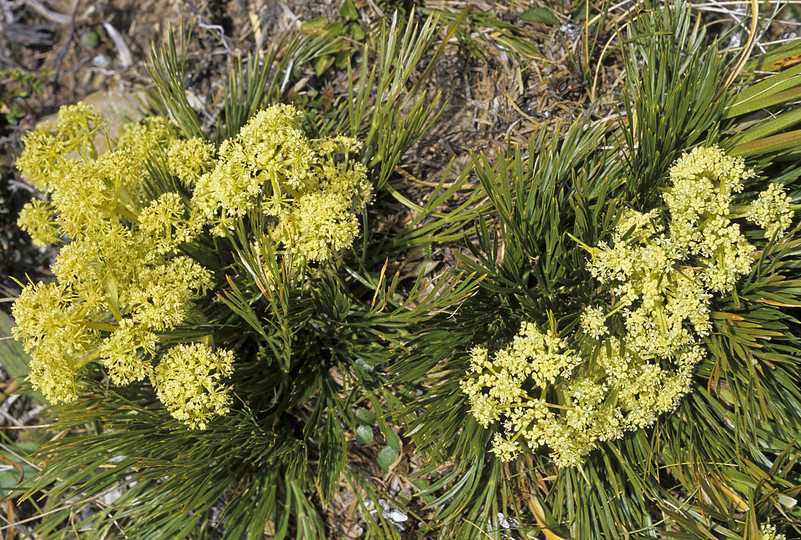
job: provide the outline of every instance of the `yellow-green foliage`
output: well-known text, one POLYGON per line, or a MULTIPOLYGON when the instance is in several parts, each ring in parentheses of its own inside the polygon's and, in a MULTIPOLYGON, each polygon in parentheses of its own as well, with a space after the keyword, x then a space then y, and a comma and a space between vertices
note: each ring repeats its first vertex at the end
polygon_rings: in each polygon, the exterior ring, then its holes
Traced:
POLYGON ((587 268, 609 294, 608 304, 584 308, 575 340, 581 351, 571 350, 569 341, 550 330, 544 335, 533 323, 525 323, 508 348, 498 351, 490 361, 487 349, 476 346, 471 355, 471 377, 460 384, 470 400, 472 414, 485 427, 497 422, 502 428, 493 441, 493 452, 506 461, 515 458, 526 444, 531 449, 548 447, 557 466, 572 466, 601 442, 622 437, 625 432, 649 426, 662 414, 673 410, 690 389, 693 367, 707 355, 701 341, 710 331, 710 303, 715 296, 732 291, 739 277, 750 273, 755 249, 732 220, 745 217, 765 230, 766 238, 778 239, 790 225, 792 214, 787 195, 773 183, 740 213, 736 213, 731 197, 742 190, 742 181, 753 176, 740 158, 732 158, 716 147, 695 149, 677 160, 670 171, 671 185, 662 196, 670 218, 665 228, 656 209, 645 214, 629 209, 621 216, 611 242, 587 249, 593 256, 587 268), (618 319, 617 336, 606 323, 618 319))
POLYGON ((92 140, 103 131, 104 119, 83 104, 61 108, 58 126, 44 125, 31 132, 18 162, 21 171, 50 196, 52 203, 35 200, 20 213, 19 224, 41 246, 65 241, 53 268, 58 282, 27 285, 12 309, 17 325, 13 332, 31 354, 30 381, 51 402, 68 402, 79 396, 81 368, 94 361, 102 365, 114 385, 125 385, 148 378, 172 415, 192 428, 204 429, 211 417, 227 412, 231 390, 220 381, 233 373, 233 354, 210 347, 210 336, 197 335, 177 347, 169 336, 183 326, 205 322, 196 304, 216 283, 212 273, 186 254, 185 247, 210 228, 217 235, 227 235, 235 221, 255 212, 263 213, 276 251, 301 276, 308 262, 324 262, 351 245, 358 232, 357 214, 371 195, 364 166, 348 157, 359 149, 357 141, 346 138, 311 140, 305 136, 298 121, 300 113, 291 106, 276 105, 257 114, 234 139, 225 141, 219 150, 201 139, 181 140, 165 118, 155 117, 124 127, 115 149, 98 156, 92 140), (148 163, 161 165, 193 194, 188 201, 185 194, 170 191, 151 199, 147 197, 148 163))

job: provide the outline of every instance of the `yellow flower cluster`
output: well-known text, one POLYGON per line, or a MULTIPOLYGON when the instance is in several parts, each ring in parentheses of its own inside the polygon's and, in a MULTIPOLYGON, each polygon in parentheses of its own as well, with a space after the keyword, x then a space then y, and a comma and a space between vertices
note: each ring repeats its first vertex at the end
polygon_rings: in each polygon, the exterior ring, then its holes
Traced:
POLYGON ((765 230, 764 237, 771 241, 779 240, 792 223, 793 212, 790 207, 791 199, 778 184, 771 183, 766 190, 760 193, 757 199, 748 206, 746 218, 761 228, 765 230))
MULTIPOLYGON (((748 242, 733 219, 732 195, 742 190, 743 181, 755 175, 746 169, 742 158, 730 157, 717 147, 695 149, 677 160, 670 171, 671 184, 662 196, 670 216, 666 234, 657 212, 641 213, 630 210, 620 218, 611 246, 604 243, 590 250, 593 257, 588 269, 602 284, 612 284, 619 303, 613 308, 622 312, 626 328, 625 347, 640 356, 670 359, 710 331, 709 303, 713 293, 726 293, 733 289, 738 278, 750 272, 755 248, 748 242)), ((771 187, 767 196, 762 195, 754 204, 773 207, 784 194, 771 187)), ((782 206, 783 221, 777 230, 784 230, 790 219, 788 206, 782 206)), ((772 227, 775 221, 768 221, 767 217, 757 223, 764 227, 772 227)), ((592 336, 594 331, 585 327, 585 331, 592 336)))
POLYGON ((167 164, 169 172, 187 185, 194 185, 202 175, 213 168, 216 151, 213 145, 199 138, 193 138, 188 140, 176 139, 170 141, 167 151, 167 164))
MULTIPOLYGON (((746 169, 742 159, 731 157, 715 147, 696 149, 678 159, 670 171, 671 184, 662 197, 670 217, 667 226, 662 223, 658 209, 645 213, 628 210, 620 217, 611 244, 601 243, 596 247, 583 246, 593 255, 588 267, 593 276, 613 293, 614 305, 588 307, 581 313, 577 343, 585 343, 584 358, 552 333, 543 336, 531 323, 525 323, 511 345, 490 359, 487 350, 478 346, 472 351, 470 375, 460 385, 468 397, 473 416, 485 427, 496 421, 501 427, 493 442, 493 452, 505 461, 515 458, 524 448, 548 447, 557 466, 574 465, 600 442, 620 438, 625 432, 650 426, 660 415, 673 410, 690 389, 693 369, 706 353, 698 342, 711 331, 710 304, 713 295, 731 291, 739 278, 751 271, 753 249, 734 222, 732 198, 755 173, 746 169), (623 335, 609 336, 608 319, 622 317, 623 335)), ((749 206, 745 217, 765 229, 768 239, 779 238, 792 219, 788 196, 773 184, 749 206)))
POLYGON ((105 129, 105 121, 102 116, 96 113, 87 105, 80 103, 76 105, 62 107, 59 112, 59 124, 45 123, 38 126, 24 137, 25 150, 17 160, 17 166, 24 171, 35 187, 43 191, 51 191, 51 182, 57 181, 68 165, 69 161, 67 156, 76 151, 84 160, 97 158, 97 152, 93 142, 96 135, 105 129))
POLYGON ((501 418, 507 409, 524 406, 530 401, 524 386, 529 380, 536 386, 542 388, 555 383, 556 379, 566 379, 580 359, 573 351, 567 350, 564 342, 552 333, 542 334, 533 323, 524 323, 520 331, 508 348, 499 351, 491 362, 486 348, 477 347, 472 350, 470 373, 477 375, 459 382, 462 390, 469 396, 473 414, 479 422, 485 427, 501 418))
POLYGON ((617 338, 609 338, 607 347, 601 347, 592 370, 586 370, 586 361, 574 351, 567 348, 567 342, 550 332, 543 334, 531 322, 525 322, 509 347, 497 352, 490 361, 486 348, 477 347, 472 350, 470 376, 459 383, 471 406, 471 413, 485 428, 495 422, 503 429, 494 436, 492 452, 504 461, 515 459, 523 449, 549 448, 554 462, 561 467, 575 465, 600 442, 618 439, 626 432, 649 426, 663 413, 673 410, 681 397, 689 391, 692 369, 703 356, 703 350, 697 346, 688 347, 676 358, 676 369, 664 369, 658 363, 644 360, 624 350, 617 338))
POLYGON ((49 202, 37 199, 35 199, 24 206, 18 217, 18 223, 21 229, 30 235, 34 244, 40 247, 45 247, 56 244, 60 241, 59 234, 59 228, 54 218, 55 208, 49 202))
POLYGON ((26 286, 14 306, 15 335, 31 354, 30 382, 52 402, 65 402, 77 398, 80 369, 92 361, 102 364, 114 384, 123 385, 149 378, 172 415, 193 428, 204 428, 211 417, 225 412, 231 399, 219 378, 231 375, 233 356, 198 344, 163 349, 177 327, 203 321, 194 314, 196 301, 213 285, 212 274, 182 251, 209 226, 213 234, 226 235, 235 222, 261 212, 267 227, 263 234, 296 270, 311 262, 323 262, 351 245, 358 233, 358 215, 372 194, 364 166, 349 156, 361 148, 355 138, 308 139, 300 127, 298 109, 280 104, 257 113, 234 138, 223 142, 219 149, 200 139, 181 140, 166 118, 154 117, 124 127, 114 149, 99 156, 91 141, 104 130, 104 119, 84 104, 61 108, 58 124, 38 127, 25 138, 26 146, 18 161, 19 170, 50 196, 51 203, 37 200, 24 207, 17 222, 40 245, 55 244, 66 238, 53 267, 58 283, 26 286), (161 164, 186 190, 154 194, 148 173, 153 163, 161 164))
POLYGON ((299 125, 300 111, 289 105, 275 105, 256 114, 242 129, 238 135, 222 144, 214 167, 197 179, 192 205, 204 220, 213 225, 212 232, 221 236, 228 235, 236 220, 252 212, 259 212, 268 218, 269 236, 276 244, 276 252, 283 252, 295 267, 310 261, 321 262, 331 258, 339 251, 352 245, 358 233, 357 212, 370 200, 372 188, 366 177, 366 167, 348 156, 361 148, 357 140, 343 137, 314 140, 307 137, 299 125))
POLYGON ((166 118, 158 116, 144 118, 140 123, 132 123, 124 125, 116 142, 117 149, 124 148, 139 160, 144 161, 159 156, 176 138, 174 129, 166 118))
POLYGON ((670 171, 671 187, 662 195, 670 214, 670 236, 667 244, 671 251, 671 259, 678 261, 690 257, 703 266, 699 276, 707 288, 715 292, 726 292, 732 290, 737 279, 750 271, 754 249, 740 232, 738 224, 732 222, 732 195, 743 190, 742 181, 754 177, 754 172, 746 169, 743 158, 729 156, 717 147, 699 147, 679 158, 670 171))
POLYGON ((92 360, 92 348, 99 336, 99 332, 85 323, 83 307, 69 286, 62 283, 40 283, 25 287, 13 307, 13 316, 17 325, 13 330, 14 336, 22 341, 24 348, 32 354, 29 370, 29 377, 34 387, 40 390, 50 402, 67 402, 77 398, 76 371, 80 365, 92 360))
POLYGON ((605 320, 606 316, 602 307, 598 306, 594 307, 587 307, 582 313, 580 317, 580 322, 582 330, 588 335, 597 339, 609 333, 605 320))
POLYGON ((231 402, 230 389, 219 382, 221 378, 230 376, 233 372, 234 354, 229 350, 213 350, 207 346, 199 343, 177 345, 166 352, 155 369, 151 379, 159 399, 167 408, 173 417, 186 424, 192 429, 206 429, 208 421, 215 416, 227 414, 231 402))
POLYGON ((31 355, 29 381, 53 403, 73 401, 78 395, 81 368, 94 361, 104 365, 113 384, 122 385, 154 376, 153 367, 163 335, 188 321, 195 301, 212 285, 212 274, 192 259, 178 253, 180 246, 191 241, 200 232, 199 224, 191 220, 188 206, 177 193, 167 193, 148 201, 142 184, 147 177, 146 160, 171 140, 171 130, 162 118, 125 128, 116 149, 98 157, 90 142, 103 125, 103 119, 85 106, 62 107, 58 126, 39 127, 26 137, 26 145, 18 163, 21 171, 49 194, 53 204, 35 200, 20 213, 19 224, 41 244, 55 244, 62 238, 70 239, 58 254, 53 269, 58 282, 26 286, 12 308, 17 327, 12 331, 31 355))

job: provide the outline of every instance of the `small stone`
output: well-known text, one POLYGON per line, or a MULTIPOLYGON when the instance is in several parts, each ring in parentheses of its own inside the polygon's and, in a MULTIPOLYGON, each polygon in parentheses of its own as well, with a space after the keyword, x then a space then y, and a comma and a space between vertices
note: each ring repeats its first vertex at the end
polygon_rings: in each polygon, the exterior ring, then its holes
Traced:
POLYGON ((99 68, 103 69, 108 67, 111 63, 111 59, 107 56, 103 54, 97 54, 92 60, 93 65, 99 68))

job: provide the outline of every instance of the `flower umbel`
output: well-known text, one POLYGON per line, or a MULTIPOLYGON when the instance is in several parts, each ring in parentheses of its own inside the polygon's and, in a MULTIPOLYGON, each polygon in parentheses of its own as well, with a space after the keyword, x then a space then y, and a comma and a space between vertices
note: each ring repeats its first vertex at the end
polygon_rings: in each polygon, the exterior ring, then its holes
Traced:
MULTIPOLYGON (((593 256, 587 267, 608 295, 608 304, 586 307, 579 317, 580 329, 573 337, 576 351, 567 337, 541 333, 532 323, 524 323, 510 345, 491 356, 485 348, 478 346, 471 351, 469 376, 460 383, 477 421, 484 426, 498 425, 492 451, 502 460, 514 459, 526 447, 531 450, 547 447, 554 462, 560 467, 574 465, 601 442, 621 438, 625 432, 647 427, 678 406, 680 399, 690 391, 693 368, 707 355, 701 340, 711 332, 710 305, 713 298, 732 291, 740 277, 751 272, 753 248, 734 221, 733 200, 754 173, 746 169, 742 159, 729 156, 716 147, 697 148, 678 159, 670 170, 671 184, 662 195, 667 212, 657 209, 644 213, 628 209, 620 217, 610 242, 588 249, 593 256), (617 335, 610 335, 610 328, 621 328, 617 335), (664 224, 660 216, 670 216, 664 224)), ((792 217, 788 196, 774 183, 748 206, 747 219, 764 228, 767 239, 777 239, 788 228, 792 217)))
POLYGON ((233 374, 234 354, 230 351, 219 349, 215 351, 203 344, 192 344, 180 344, 170 349, 163 357, 151 376, 151 380, 159 399, 176 419, 188 425, 190 429, 207 429, 207 423, 212 417, 227 414, 231 401, 230 388, 223 385, 220 380, 233 374))
POLYGON ((179 193, 164 193, 150 200, 144 185, 147 180, 147 161, 163 150, 174 136, 166 120, 156 118, 125 128, 117 148, 98 157, 91 140, 104 124, 103 118, 84 105, 61 109, 59 125, 39 129, 28 137, 24 156, 18 163, 23 173, 32 177, 38 186, 48 191, 53 204, 38 200, 29 204, 19 217, 20 225, 40 244, 53 244, 65 236, 70 241, 60 250, 53 267, 57 282, 25 286, 12 310, 16 323, 14 334, 31 354, 29 381, 53 403, 73 401, 79 394, 82 369, 93 361, 103 366, 113 385, 127 385, 152 375, 154 360, 158 358, 160 342, 175 328, 187 323, 195 303, 212 284, 212 274, 190 257, 177 253, 197 236, 199 226, 190 220, 190 208, 179 193))
POLYGON ((30 202, 26 203, 20 212, 17 222, 20 229, 29 233, 34 244, 40 247, 56 244, 60 241, 58 225, 54 219, 55 208, 48 202, 39 199, 35 199, 30 202))
POLYGON ((172 415, 194 429, 205 429, 212 417, 227 412, 231 396, 219 380, 232 374, 233 354, 198 344, 182 345, 187 329, 194 339, 208 339, 212 332, 199 305, 215 284, 215 276, 192 256, 204 231, 217 236, 232 235, 232 223, 246 221, 261 228, 254 236, 269 244, 260 251, 282 257, 284 264, 272 266, 305 278, 304 270, 329 260, 351 245, 359 232, 359 215, 373 192, 364 166, 350 156, 361 148, 359 141, 346 137, 308 139, 301 126, 302 111, 288 105, 275 105, 257 113, 234 138, 224 141, 219 149, 202 139, 181 140, 167 118, 151 117, 124 127, 115 148, 98 156, 92 140, 104 127, 104 118, 85 105, 61 108, 59 125, 38 127, 26 138, 26 148, 18 162, 21 171, 49 194, 52 204, 39 199, 26 206, 18 220, 39 245, 54 244, 67 237, 53 267, 56 283, 27 286, 14 306, 15 335, 32 355, 30 381, 52 402, 72 401, 79 395, 82 369, 91 362, 101 365, 113 385, 127 385, 149 378, 172 415))
POLYGON ((344 137, 313 140, 306 136, 299 123, 301 112, 289 105, 275 105, 254 116, 234 139, 226 141, 221 145, 214 168, 198 178, 192 202, 193 209, 201 219, 212 225, 212 233, 219 236, 229 235, 236 220, 255 212, 267 218, 270 238, 275 242, 274 251, 284 253, 293 267, 301 268, 308 262, 320 262, 330 259, 338 252, 351 246, 358 233, 358 213, 370 199, 373 187, 367 180, 366 167, 348 156, 361 147, 357 140, 344 137))
POLYGON ((791 225, 793 213, 790 207, 791 198, 779 184, 771 183, 766 190, 760 193, 757 199, 748 206, 746 218, 761 228, 765 230, 765 238, 771 241, 779 240, 791 225))
POLYGON ((533 323, 524 323, 508 348, 496 352, 491 361, 485 348, 476 347, 471 354, 471 375, 459 384, 470 402, 472 415, 485 427, 496 422, 502 431, 494 435, 492 452, 505 461, 516 458, 525 447, 532 450, 542 447, 548 447, 555 463, 561 467, 575 465, 600 442, 620 438, 625 432, 649 426, 662 414, 674 409, 680 397, 688 392, 692 369, 704 354, 699 347, 688 347, 669 370, 653 362, 645 361, 621 350, 620 342, 612 337, 609 341, 610 347, 600 347, 593 372, 587 371, 587 362, 574 351, 567 349, 566 341, 552 334, 542 334, 533 323))

